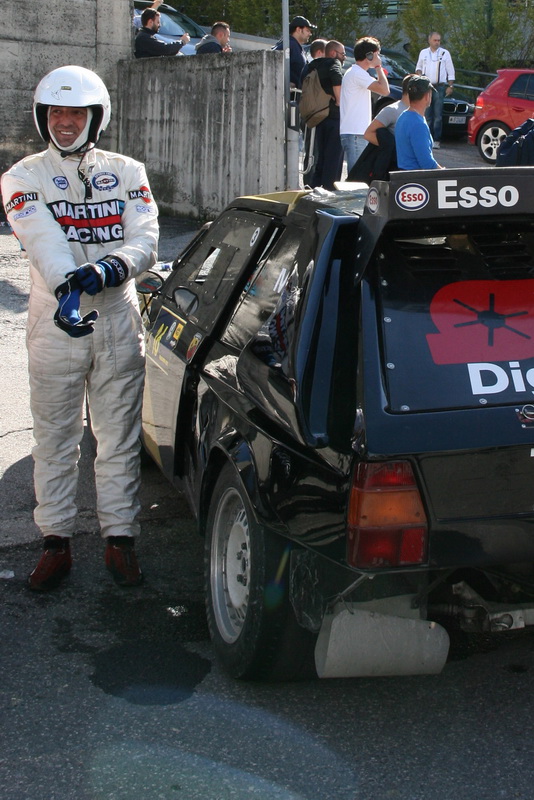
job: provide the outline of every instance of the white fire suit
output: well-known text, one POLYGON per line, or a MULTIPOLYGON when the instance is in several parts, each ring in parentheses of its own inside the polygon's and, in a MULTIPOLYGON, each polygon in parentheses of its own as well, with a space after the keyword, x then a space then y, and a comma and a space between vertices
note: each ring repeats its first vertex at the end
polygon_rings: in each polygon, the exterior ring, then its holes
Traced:
POLYGON ((77 472, 83 428, 83 410, 86 391, 97 448, 95 467, 98 515, 102 536, 136 536, 140 529, 135 520, 140 507, 137 497, 140 480, 139 441, 144 371, 144 344, 142 327, 133 277, 155 263, 158 239, 157 207, 152 200, 144 165, 124 156, 92 148, 82 159, 80 154, 64 157, 51 145, 46 151, 23 159, 2 176, 1 188, 8 221, 29 258, 31 282, 27 331, 31 408, 34 421, 34 475, 37 504, 35 520, 44 535, 71 536, 75 529, 77 472), (96 308, 100 312, 92 334, 74 339, 54 324, 53 317, 58 305, 54 291, 77 266, 103 258, 107 255, 119 256, 128 267, 129 277, 120 287, 106 288, 96 296, 81 295, 81 316, 96 308))

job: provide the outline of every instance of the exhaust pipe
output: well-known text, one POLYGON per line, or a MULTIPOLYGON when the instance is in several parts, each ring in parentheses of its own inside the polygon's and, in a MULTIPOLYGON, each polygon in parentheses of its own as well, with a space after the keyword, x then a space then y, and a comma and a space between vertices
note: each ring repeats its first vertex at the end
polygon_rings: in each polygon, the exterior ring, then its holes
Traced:
POLYGON ((338 611, 324 616, 315 649, 315 663, 319 678, 338 678, 438 674, 446 663, 449 647, 449 636, 443 627, 432 621, 386 615, 374 611, 355 609, 345 606, 338 611))

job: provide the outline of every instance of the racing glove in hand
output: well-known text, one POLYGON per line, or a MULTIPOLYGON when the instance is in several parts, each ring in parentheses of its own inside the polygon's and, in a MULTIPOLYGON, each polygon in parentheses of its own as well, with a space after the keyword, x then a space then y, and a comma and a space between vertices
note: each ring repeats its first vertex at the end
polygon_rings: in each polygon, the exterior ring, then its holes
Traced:
POLYGON ((79 281, 83 290, 90 295, 95 295, 100 292, 106 287, 116 287, 121 285, 128 277, 128 269, 125 263, 119 258, 115 256, 106 256, 106 258, 93 263, 86 263, 79 267, 74 274, 79 281))
POLYGON ((57 327, 64 331, 73 338, 81 337, 92 333, 94 329, 94 323, 98 317, 98 311, 94 310, 82 318, 80 314, 80 297, 83 289, 76 277, 75 272, 63 283, 58 286, 55 291, 56 298, 58 299, 58 308, 54 315, 54 321, 57 327))

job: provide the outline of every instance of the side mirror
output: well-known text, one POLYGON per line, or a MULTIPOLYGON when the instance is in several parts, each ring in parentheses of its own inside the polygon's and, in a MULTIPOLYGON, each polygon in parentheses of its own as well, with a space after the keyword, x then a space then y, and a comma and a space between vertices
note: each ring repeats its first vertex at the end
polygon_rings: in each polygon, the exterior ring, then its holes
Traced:
POLYGON ((136 289, 139 294, 146 295, 153 295, 157 294, 161 291, 164 282, 162 278, 158 273, 149 270, 140 274, 136 279, 136 289))

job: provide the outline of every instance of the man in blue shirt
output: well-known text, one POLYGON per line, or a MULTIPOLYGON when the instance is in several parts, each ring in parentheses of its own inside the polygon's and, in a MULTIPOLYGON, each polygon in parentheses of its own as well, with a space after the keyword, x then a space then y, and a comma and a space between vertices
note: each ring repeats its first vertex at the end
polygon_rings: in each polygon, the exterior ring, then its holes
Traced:
MULTIPOLYGON (((316 25, 311 24, 305 17, 297 16, 290 23, 289 27, 290 63, 290 86, 301 89, 301 73, 307 63, 303 47, 309 40, 312 34, 312 29, 316 29, 316 25)), ((271 49, 278 50, 283 50, 283 41, 280 41, 271 49)))
POLYGON ((440 169, 441 167, 434 158, 432 152, 433 139, 425 118, 425 111, 431 102, 432 94, 435 90, 430 80, 425 76, 413 77, 408 83, 407 90, 409 102, 409 108, 401 114, 396 124, 395 131, 395 137, 398 168, 404 170, 431 169, 440 169))

